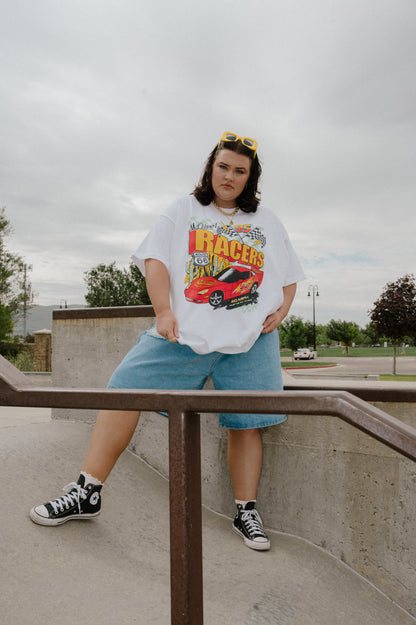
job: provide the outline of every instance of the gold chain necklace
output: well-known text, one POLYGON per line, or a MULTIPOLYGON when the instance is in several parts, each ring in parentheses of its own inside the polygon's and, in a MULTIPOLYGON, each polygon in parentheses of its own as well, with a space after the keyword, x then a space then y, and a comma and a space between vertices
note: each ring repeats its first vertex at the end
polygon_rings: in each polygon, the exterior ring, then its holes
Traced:
POLYGON ((233 225, 233 222, 232 217, 238 212, 239 208, 238 205, 231 214, 225 211, 216 204, 215 201, 212 201, 213 206, 221 213, 229 218, 230 218, 229 225, 233 225))

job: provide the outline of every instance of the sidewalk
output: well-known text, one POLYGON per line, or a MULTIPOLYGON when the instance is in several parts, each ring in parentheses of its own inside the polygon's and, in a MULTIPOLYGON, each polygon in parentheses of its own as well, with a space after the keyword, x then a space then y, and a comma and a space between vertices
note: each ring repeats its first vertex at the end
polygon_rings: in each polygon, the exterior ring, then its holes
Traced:
MULTIPOLYGON (((36 526, 28 518, 29 507, 60 495, 62 487, 77 477, 85 455, 92 427, 82 423, 51 421, 49 410, 0 408, 0 455, 2 482, 0 573, 1 625, 73 625, 76 621, 86 625, 170 625, 168 483, 131 453, 124 452, 104 489, 103 513, 95 520, 70 522, 55 528, 36 526)), ((203 513, 205 625, 356 625, 415 625, 416 621, 347 567, 321 550, 303 541, 286 535, 271 533, 272 550, 262 553, 249 550, 231 530, 231 521, 204 509, 203 513)))

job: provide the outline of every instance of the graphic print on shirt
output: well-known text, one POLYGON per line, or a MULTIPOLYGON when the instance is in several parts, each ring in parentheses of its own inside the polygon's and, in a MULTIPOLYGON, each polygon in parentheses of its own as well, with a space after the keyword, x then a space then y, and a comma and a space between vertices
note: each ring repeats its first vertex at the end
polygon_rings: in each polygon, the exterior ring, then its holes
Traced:
POLYGON ((187 301, 199 304, 209 303, 213 308, 223 307, 230 309, 243 306, 256 304, 259 296, 258 291, 263 279, 264 254, 262 250, 267 243, 262 228, 254 227, 250 224, 242 225, 225 225, 221 223, 205 222, 190 223, 189 238, 189 256, 186 267, 185 294, 187 301))

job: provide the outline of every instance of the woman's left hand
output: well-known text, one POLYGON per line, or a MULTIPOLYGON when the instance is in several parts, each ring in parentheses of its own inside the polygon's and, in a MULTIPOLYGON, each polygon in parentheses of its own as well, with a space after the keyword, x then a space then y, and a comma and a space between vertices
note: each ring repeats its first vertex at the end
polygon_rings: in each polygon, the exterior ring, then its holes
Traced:
POLYGON ((294 283, 283 287, 283 303, 280 308, 266 318, 263 324, 263 328, 262 333, 269 333, 274 331, 281 323, 285 318, 289 311, 296 292, 297 283, 294 283))
POLYGON ((283 309, 278 309, 277 311, 269 315, 266 319, 263 324, 263 328, 262 333, 270 333, 274 331, 282 322, 286 315, 282 310, 283 309))

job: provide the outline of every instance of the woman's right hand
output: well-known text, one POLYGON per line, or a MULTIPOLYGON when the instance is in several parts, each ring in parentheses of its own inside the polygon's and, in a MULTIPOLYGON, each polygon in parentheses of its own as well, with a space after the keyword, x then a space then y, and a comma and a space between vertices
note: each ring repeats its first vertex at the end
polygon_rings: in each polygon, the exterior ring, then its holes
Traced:
POLYGON ((156 328, 158 333, 162 336, 167 339, 171 342, 176 342, 179 337, 178 323, 176 318, 170 309, 166 309, 158 313, 156 317, 156 328))

